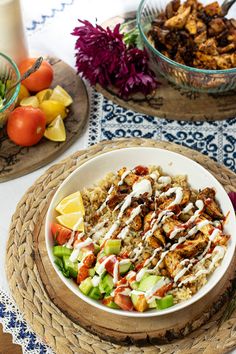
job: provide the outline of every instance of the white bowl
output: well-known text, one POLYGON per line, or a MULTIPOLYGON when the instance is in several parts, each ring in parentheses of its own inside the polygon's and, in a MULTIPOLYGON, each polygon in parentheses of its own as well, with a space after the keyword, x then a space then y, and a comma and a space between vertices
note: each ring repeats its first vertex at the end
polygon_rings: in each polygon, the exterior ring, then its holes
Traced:
POLYGON ((46 217, 46 225, 45 234, 47 251, 51 262, 56 272, 67 287, 79 297, 91 305, 95 307, 114 314, 132 317, 147 317, 160 316, 171 313, 184 308, 195 302, 207 294, 220 280, 226 271, 231 262, 235 250, 236 236, 236 231, 235 227, 236 221, 234 210, 231 202, 227 194, 222 186, 207 170, 197 163, 179 154, 162 149, 145 147, 135 147, 116 150, 102 154, 89 160, 75 170, 61 185, 55 194, 50 204, 46 217), (50 232, 50 228, 51 222, 55 221, 55 206, 66 196, 85 187, 90 187, 105 176, 109 172, 117 170, 124 166, 131 168, 140 165, 156 165, 161 166, 165 174, 174 175, 184 174, 188 176, 188 181, 193 189, 202 189, 206 187, 213 187, 216 191, 216 197, 225 216, 229 212, 228 222, 225 224, 224 232, 231 235, 228 245, 226 253, 220 265, 209 278, 207 283, 190 299, 166 309, 160 311, 152 310, 142 313, 112 309, 95 300, 88 297, 81 293, 78 287, 72 280, 65 278, 54 263, 53 246, 53 241, 50 232))

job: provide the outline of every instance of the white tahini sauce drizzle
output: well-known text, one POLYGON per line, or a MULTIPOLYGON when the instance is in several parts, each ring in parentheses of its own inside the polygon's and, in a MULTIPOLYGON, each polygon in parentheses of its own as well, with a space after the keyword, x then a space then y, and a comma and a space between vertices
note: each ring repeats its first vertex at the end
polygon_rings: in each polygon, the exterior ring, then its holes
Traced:
POLYGON ((111 194, 114 188, 114 185, 112 185, 108 191, 108 192, 107 196, 105 200, 102 204, 97 211, 98 213, 102 211, 106 206, 108 201, 109 201, 110 197, 111 194))
POLYGON ((185 206, 181 212, 181 214, 183 214, 188 213, 191 209, 192 211, 193 206, 194 206, 192 202, 189 203, 185 206))
POLYGON ((92 281, 93 287, 97 287, 99 284, 101 280, 101 276, 95 275, 92 279, 92 281))
POLYGON ((119 278, 119 261, 117 260, 114 266, 113 275, 113 283, 116 284, 118 282, 119 278))
POLYGON ((158 178, 158 183, 166 185, 171 183, 171 177, 169 176, 162 176, 158 178))
POLYGON ((104 273, 106 263, 110 261, 114 256, 115 255, 112 255, 108 256, 102 263, 101 262, 97 268, 96 272, 98 273, 96 274, 102 275, 103 271, 104 273))
POLYGON ((168 284, 169 283, 170 283, 169 279, 165 278, 161 278, 152 288, 147 291, 146 290, 145 296, 148 303, 150 303, 156 298, 158 297, 154 295, 156 291, 163 287, 163 286, 168 284))
POLYGON ((89 233, 89 237, 90 236, 94 234, 98 231, 102 229, 104 226, 109 220, 107 219, 104 220, 98 223, 93 227, 89 233))
POLYGON ((118 184, 118 186, 122 185, 124 181, 124 179, 133 171, 129 170, 126 170, 121 176, 120 180, 118 184))
POLYGON ((137 247, 133 249, 132 254, 133 254, 135 255, 131 258, 130 258, 132 262, 133 262, 138 259, 139 256, 142 252, 144 247, 143 246, 141 242, 140 242, 137 247))
POLYGON ((158 252, 162 250, 162 247, 158 247, 160 248, 156 248, 153 253, 152 256, 147 259, 146 260, 144 263, 144 267, 150 264, 151 262, 155 257, 158 252))
POLYGON ((117 236, 117 238, 121 239, 125 239, 125 238, 129 232, 129 226, 127 226, 123 228, 117 236))
POLYGON ((126 222, 126 225, 129 225, 134 219, 137 215, 139 215, 142 210, 142 208, 143 204, 138 205, 136 208, 133 209, 129 218, 126 222))
POLYGON ((169 208, 173 206, 181 203, 183 196, 183 189, 180 187, 171 187, 173 188, 169 188, 166 192, 162 192, 160 195, 160 197, 165 196, 169 196, 174 193, 176 194, 174 201, 173 201, 168 205, 168 209, 169 208))
MULTIPOLYGON (((76 233, 76 231, 72 231, 70 238, 65 245, 65 247, 72 249, 73 248, 72 245, 73 244, 76 233)), ((77 233, 77 238, 80 239, 86 234, 83 232, 78 234, 77 233)))
POLYGON ((126 196, 123 202, 119 212, 118 219, 121 219, 126 209, 130 206, 132 199, 132 197, 136 197, 137 198, 146 193, 149 198, 152 194, 152 189, 151 182, 147 179, 142 179, 142 180, 137 182, 133 184, 132 191, 129 195, 126 196))
POLYGON ((93 243, 93 240, 91 238, 87 238, 86 240, 77 244, 71 254, 69 259, 70 259, 71 262, 75 262, 77 259, 79 255, 79 253, 82 248, 87 246, 93 243))
POLYGON ((152 227, 151 229, 146 232, 142 238, 144 240, 145 240, 152 236, 155 231, 162 225, 165 220, 173 215, 174 215, 174 213, 168 210, 162 210, 164 211, 160 212, 157 219, 153 219, 151 223, 152 227))
POLYGON ((111 227, 105 235, 103 239, 104 240, 106 240, 110 238, 113 234, 119 227, 120 226, 120 222, 118 221, 116 221, 111 227))
MULTIPOLYGON (((201 269, 194 275, 190 276, 186 278, 178 285, 179 287, 186 283, 195 281, 198 277, 204 274, 209 274, 212 270, 218 261, 224 257, 225 252, 225 248, 222 246, 216 246, 213 251, 212 255, 212 259, 208 269, 201 269)), ((208 254, 200 261, 203 262, 205 261, 205 259, 209 258, 210 255, 208 254)))

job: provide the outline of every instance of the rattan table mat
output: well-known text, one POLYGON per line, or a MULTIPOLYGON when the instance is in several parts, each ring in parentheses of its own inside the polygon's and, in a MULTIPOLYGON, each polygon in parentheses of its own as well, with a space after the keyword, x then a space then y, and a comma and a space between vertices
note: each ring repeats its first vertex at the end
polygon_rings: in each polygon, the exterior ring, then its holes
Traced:
POLYGON ((202 353, 206 354, 217 353, 225 353, 236 346, 236 310, 229 319, 218 328, 218 321, 222 313, 223 309, 211 318, 206 324, 183 339, 164 345, 152 345, 144 347, 129 346, 125 347, 105 341, 83 329, 68 318, 57 308, 49 297, 42 281, 35 262, 35 248, 33 234, 34 230, 38 225, 39 216, 44 213, 48 201, 62 182, 74 169, 95 156, 111 150, 134 146, 146 146, 167 149, 182 154, 195 160, 209 170, 223 185, 227 192, 236 190, 236 175, 231 171, 198 152, 181 146, 166 142, 161 142, 144 139, 121 139, 116 141, 104 142, 74 154, 65 160, 53 166, 42 175, 26 193, 19 203, 13 216, 9 234, 9 239, 7 247, 6 268, 9 284, 12 294, 18 306, 33 329, 40 337, 58 353, 105 353, 162 353, 189 354, 202 353))

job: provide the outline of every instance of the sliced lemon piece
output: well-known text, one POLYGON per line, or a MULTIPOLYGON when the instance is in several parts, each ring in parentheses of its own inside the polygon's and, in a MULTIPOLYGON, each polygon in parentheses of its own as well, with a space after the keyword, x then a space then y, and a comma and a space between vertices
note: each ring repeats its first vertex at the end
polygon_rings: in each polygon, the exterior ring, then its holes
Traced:
POLYGON ((82 212, 72 212, 74 213, 63 214, 59 216, 56 217, 57 221, 62 225, 75 231, 80 231, 84 232, 84 225, 82 212))
POLYGON ((51 89, 45 89, 41 91, 39 91, 36 95, 36 96, 38 99, 40 103, 44 101, 45 100, 49 100, 52 94, 53 90, 51 89))
POLYGON ((23 98, 20 102, 20 106, 32 106, 34 108, 38 108, 39 106, 39 102, 37 97, 35 96, 31 96, 29 97, 23 98))
POLYGON ((61 142, 66 140, 66 132, 65 128, 64 123, 60 115, 59 115, 47 126, 45 130, 44 135, 47 139, 54 141, 61 142))
POLYGON ((85 216, 85 211, 82 198, 80 191, 74 193, 69 195, 63 199, 61 201, 57 206, 56 209, 60 214, 66 214, 76 212, 81 212, 83 216, 84 214, 85 216))
POLYGON ((73 101, 72 97, 68 94, 66 90, 61 87, 62 86, 57 85, 53 90, 52 94, 50 98, 52 100, 54 100, 60 102, 66 106, 66 107, 70 105, 73 101))
POLYGON ((22 99, 23 100, 25 98, 29 97, 30 95, 30 94, 27 88, 22 84, 21 84, 19 92, 17 101, 17 105, 19 105, 22 99))
POLYGON ((60 102, 52 100, 44 100, 44 101, 40 103, 39 108, 45 113, 46 117, 46 124, 47 124, 51 123, 59 114, 62 118, 65 118, 67 114, 66 108, 65 105, 60 102))

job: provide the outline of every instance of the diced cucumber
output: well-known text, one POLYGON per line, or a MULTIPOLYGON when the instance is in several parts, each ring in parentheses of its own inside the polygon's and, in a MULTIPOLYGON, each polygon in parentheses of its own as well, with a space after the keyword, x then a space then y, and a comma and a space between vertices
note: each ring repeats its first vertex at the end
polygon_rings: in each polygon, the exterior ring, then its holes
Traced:
POLYGON ((141 295, 135 294, 131 294, 131 300, 133 304, 135 309, 140 312, 144 312, 147 308, 148 310, 148 306, 145 296, 144 298, 144 294, 139 294, 141 295))
POLYGON ((100 250, 100 249, 99 245, 95 244, 94 245, 94 252, 96 256, 100 250))
POLYGON ((69 271, 70 276, 74 278, 76 278, 78 273, 78 262, 71 262, 69 258, 69 256, 63 256, 63 258, 64 268, 69 271))
POLYGON ((88 295, 91 290, 92 290, 93 286, 91 277, 89 277, 87 278, 81 282, 80 286, 79 287, 80 290, 83 294, 88 295))
POLYGON ((158 299, 156 301, 156 305, 157 309, 161 309, 159 310, 165 309, 169 307, 173 306, 174 302, 173 304, 173 296, 174 295, 170 294, 163 297, 164 298, 158 299))
POLYGON ((121 245, 121 240, 119 239, 110 239, 108 240, 107 240, 105 244, 104 251, 106 255, 116 254, 116 255, 120 253, 121 245))
POLYGON ((108 300, 105 302, 105 305, 111 308, 115 309, 119 309, 120 308, 113 300, 112 302, 112 298, 109 294, 108 296, 106 296, 105 295, 104 300, 108 300))
POLYGON ((148 303, 149 308, 153 309, 151 308, 157 308, 157 305, 156 300, 154 300, 150 303, 148 303))
POLYGON ((97 262, 96 263, 94 269, 97 274, 102 276, 103 275, 106 273, 106 270, 105 267, 103 271, 102 274, 98 274, 97 272, 98 268, 99 267, 101 263, 97 262))
POLYGON ((72 252, 72 249, 66 248, 68 247, 60 246, 54 246, 53 248, 53 252, 54 256, 62 258, 64 256, 70 256, 72 252))
POLYGON ((100 291, 98 285, 97 287, 93 287, 90 291, 88 295, 89 297, 93 299, 98 300, 102 298, 102 295, 100 291))
POLYGON ((113 279, 113 277, 109 274, 107 273, 103 278, 100 283, 99 286, 100 291, 103 293, 109 294, 112 290, 114 286, 113 279))
POLYGON ((146 291, 152 288, 161 278, 160 276, 154 275, 148 275, 148 276, 144 278, 141 280, 139 285, 138 290, 145 291, 146 291))
POLYGON ((133 283, 132 281, 130 285, 133 290, 137 290, 139 286, 139 282, 135 281, 133 281, 133 283))
POLYGON ((129 271, 131 264, 131 262, 126 262, 128 263, 119 264, 119 271, 121 275, 127 273, 129 271))
POLYGON ((94 268, 90 268, 89 271, 89 276, 92 277, 95 275, 95 269, 94 268))

